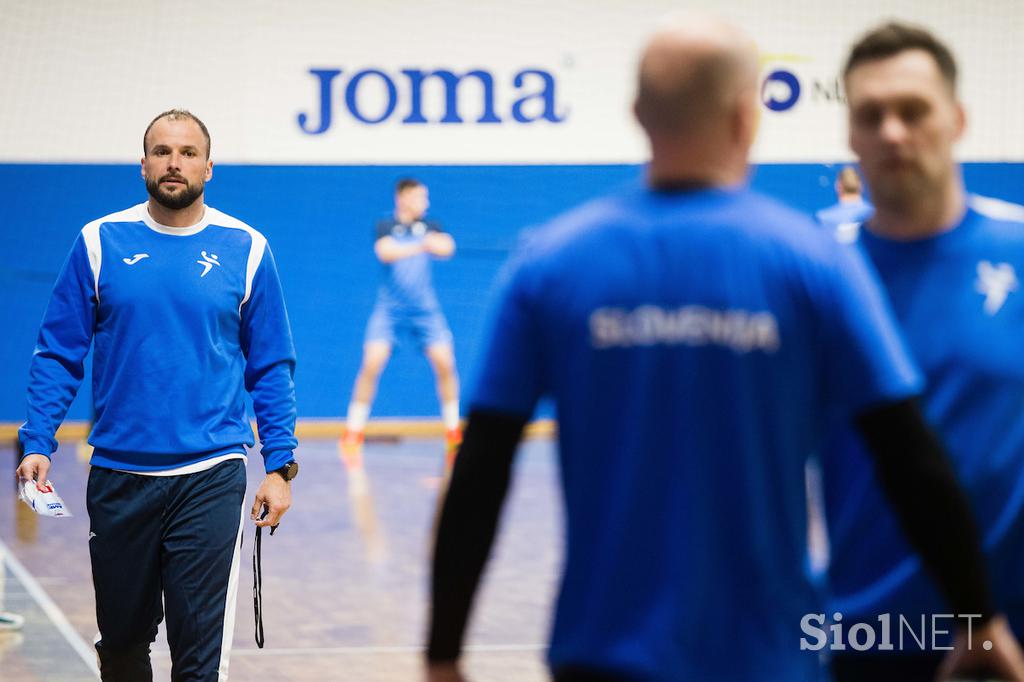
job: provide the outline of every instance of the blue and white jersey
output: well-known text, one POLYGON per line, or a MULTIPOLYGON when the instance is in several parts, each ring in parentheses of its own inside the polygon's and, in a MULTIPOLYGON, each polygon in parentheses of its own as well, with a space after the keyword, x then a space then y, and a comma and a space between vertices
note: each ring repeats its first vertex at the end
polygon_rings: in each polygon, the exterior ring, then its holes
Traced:
POLYGON ((549 654, 553 668, 579 664, 646 680, 815 680, 821 675, 816 653, 799 651, 801 617, 822 608, 824 600, 807 571, 807 505, 803 467, 819 445, 828 419, 844 419, 868 406, 904 398, 918 391, 919 381, 872 275, 813 221, 747 189, 681 192, 633 190, 588 204, 541 229, 526 246, 508 275, 471 405, 475 409, 529 416, 541 395, 554 398, 559 426, 559 448, 567 516, 567 552, 549 654))
POLYGON ((859 199, 852 201, 842 201, 816 212, 815 217, 822 226, 831 229, 835 229, 844 224, 860 223, 868 219, 874 212, 874 207, 868 202, 863 199, 859 199))
POLYGON ((254 442, 245 404, 246 391, 251 393, 268 472, 291 460, 295 442, 294 350, 277 269, 265 238, 257 230, 208 206, 200 223, 188 228, 169 228, 153 221, 145 203, 91 222, 79 233, 58 277, 44 317, 30 369, 28 392, 28 417, 19 434, 26 453, 50 454, 56 450, 55 434, 84 376, 83 361, 93 345, 93 392, 95 420, 89 441, 94 447, 92 465, 132 471, 166 471, 237 451, 254 442))
MULTIPOLYGON (((1024 275, 1024 208, 980 197, 971 197, 964 219, 952 229, 933 237, 911 241, 892 241, 861 228, 856 245, 878 271, 912 354, 927 378, 922 403, 926 416, 945 442, 961 482, 969 496, 984 539, 998 608, 1009 610, 1015 629, 1024 624, 1024 401, 1024 295, 1019 279, 1024 275)), ((948 607, 908 544, 875 479, 858 434, 845 429, 832 436, 824 452, 827 515, 832 549, 830 576, 834 596, 831 607, 849 617, 875 618, 882 613, 911 615, 948 612, 948 607)))
MULTIPOLYGON (((382 264, 382 282, 378 292, 377 306, 387 306, 391 311, 410 312, 434 311, 440 308, 432 283, 432 256, 427 253, 420 253, 393 262, 382 264)), ((438 222, 418 220, 407 225, 393 218, 381 219, 377 224, 375 232, 377 240, 389 236, 401 244, 421 243, 428 232, 443 232, 438 222)))

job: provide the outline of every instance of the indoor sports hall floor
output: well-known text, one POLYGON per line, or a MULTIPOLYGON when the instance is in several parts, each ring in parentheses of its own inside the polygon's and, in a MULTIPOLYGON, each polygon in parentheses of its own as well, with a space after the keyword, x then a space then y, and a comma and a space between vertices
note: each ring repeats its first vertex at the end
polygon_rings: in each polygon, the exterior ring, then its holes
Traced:
MULTIPOLYGON (((366 486, 355 485, 340 460, 336 440, 303 441, 297 454, 303 469, 293 485, 293 506, 276 535, 263 541, 263 600, 266 643, 262 651, 255 646, 252 589, 253 528, 248 525, 244 534, 234 644, 230 668, 232 680, 332 681, 355 680, 362 682, 418 679, 425 619, 431 529, 437 496, 443 448, 441 440, 421 439, 367 443, 365 453, 366 486)), ((68 441, 55 456, 51 479, 75 516, 63 519, 39 518, 17 500, 13 481, 0 485, 0 554, 6 554, 0 584, 0 610, 20 612, 27 620, 21 633, 0 633, 0 680, 72 682, 96 679, 91 646, 96 630, 87 543, 88 527, 84 504, 87 464, 78 444, 68 441)), ((561 511, 556 489, 557 468, 550 438, 526 441, 520 452, 504 523, 473 619, 466 668, 476 682, 528 682, 545 679, 543 658, 550 605, 560 558, 561 511)), ((162 631, 154 647, 155 680, 169 680, 169 659, 162 631)), ((249 501, 263 473, 258 454, 249 458, 249 501)), ((0 447, 0 467, 16 466, 12 443, 0 447)))

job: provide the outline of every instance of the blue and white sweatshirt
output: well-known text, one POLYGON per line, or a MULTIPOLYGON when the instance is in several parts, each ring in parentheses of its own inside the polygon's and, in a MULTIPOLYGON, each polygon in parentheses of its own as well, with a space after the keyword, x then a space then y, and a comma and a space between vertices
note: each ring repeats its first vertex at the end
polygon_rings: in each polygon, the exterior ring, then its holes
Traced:
POLYGON ((188 228, 170 228, 153 221, 144 203, 87 224, 77 237, 57 279, 41 327, 29 374, 27 420, 18 433, 25 452, 51 455, 58 447, 54 435, 84 377, 84 358, 94 344, 93 371, 94 426, 88 442, 94 446, 92 465, 130 471, 167 471, 242 450, 242 446, 255 444, 245 405, 246 390, 252 397, 266 470, 271 472, 293 459, 296 408, 293 378, 295 353, 279 278, 270 249, 262 233, 208 206, 200 223, 188 228))

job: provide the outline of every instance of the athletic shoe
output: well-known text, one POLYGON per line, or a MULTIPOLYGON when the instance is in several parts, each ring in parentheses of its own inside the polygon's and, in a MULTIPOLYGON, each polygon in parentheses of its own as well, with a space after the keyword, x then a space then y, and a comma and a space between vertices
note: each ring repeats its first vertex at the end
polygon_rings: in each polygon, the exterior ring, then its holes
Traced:
POLYGON ((5 631, 20 630, 24 623, 24 618, 20 615, 8 612, 0 612, 0 631, 5 631))
POLYGON ((455 459, 462 442, 462 433, 460 428, 446 430, 446 471, 450 471, 454 464, 455 459))
POLYGON ((362 455, 364 439, 364 432, 351 430, 345 428, 340 442, 341 456, 347 468, 356 468, 362 466, 362 455))

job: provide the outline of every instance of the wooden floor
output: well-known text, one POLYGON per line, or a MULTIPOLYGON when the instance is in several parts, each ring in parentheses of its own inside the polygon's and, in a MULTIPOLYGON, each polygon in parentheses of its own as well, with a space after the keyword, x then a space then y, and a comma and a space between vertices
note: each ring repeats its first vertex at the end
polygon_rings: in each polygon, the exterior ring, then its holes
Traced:
MULTIPOLYGON (((425 622, 430 530, 437 498, 443 445, 439 439, 418 439, 366 443, 364 481, 350 475, 341 464, 335 440, 303 441, 297 454, 303 469, 293 485, 294 505, 274 538, 264 537, 263 550, 265 649, 258 649, 253 640, 252 577, 252 526, 245 531, 234 643, 230 666, 231 680, 344 681, 418 680, 425 622)), ((55 455, 51 479, 76 516, 66 519, 39 518, 15 499, 14 485, 0 484, 0 553, 7 552, 6 566, 0 577, 0 610, 17 611, 27 618, 22 633, 0 633, 0 680, 71 682, 96 678, 89 668, 96 629, 88 554, 84 490, 88 468, 82 447, 70 441, 55 455)), ((552 442, 543 438, 523 444, 501 534, 472 623, 465 669, 476 682, 528 682, 547 679, 543 659, 550 608, 560 558, 561 518, 552 442)), ((156 680, 169 680, 169 659, 162 633, 153 648, 156 680)), ((263 475, 259 454, 249 457, 249 499, 263 475)), ((0 468, 14 465, 14 451, 0 448, 0 468)))

